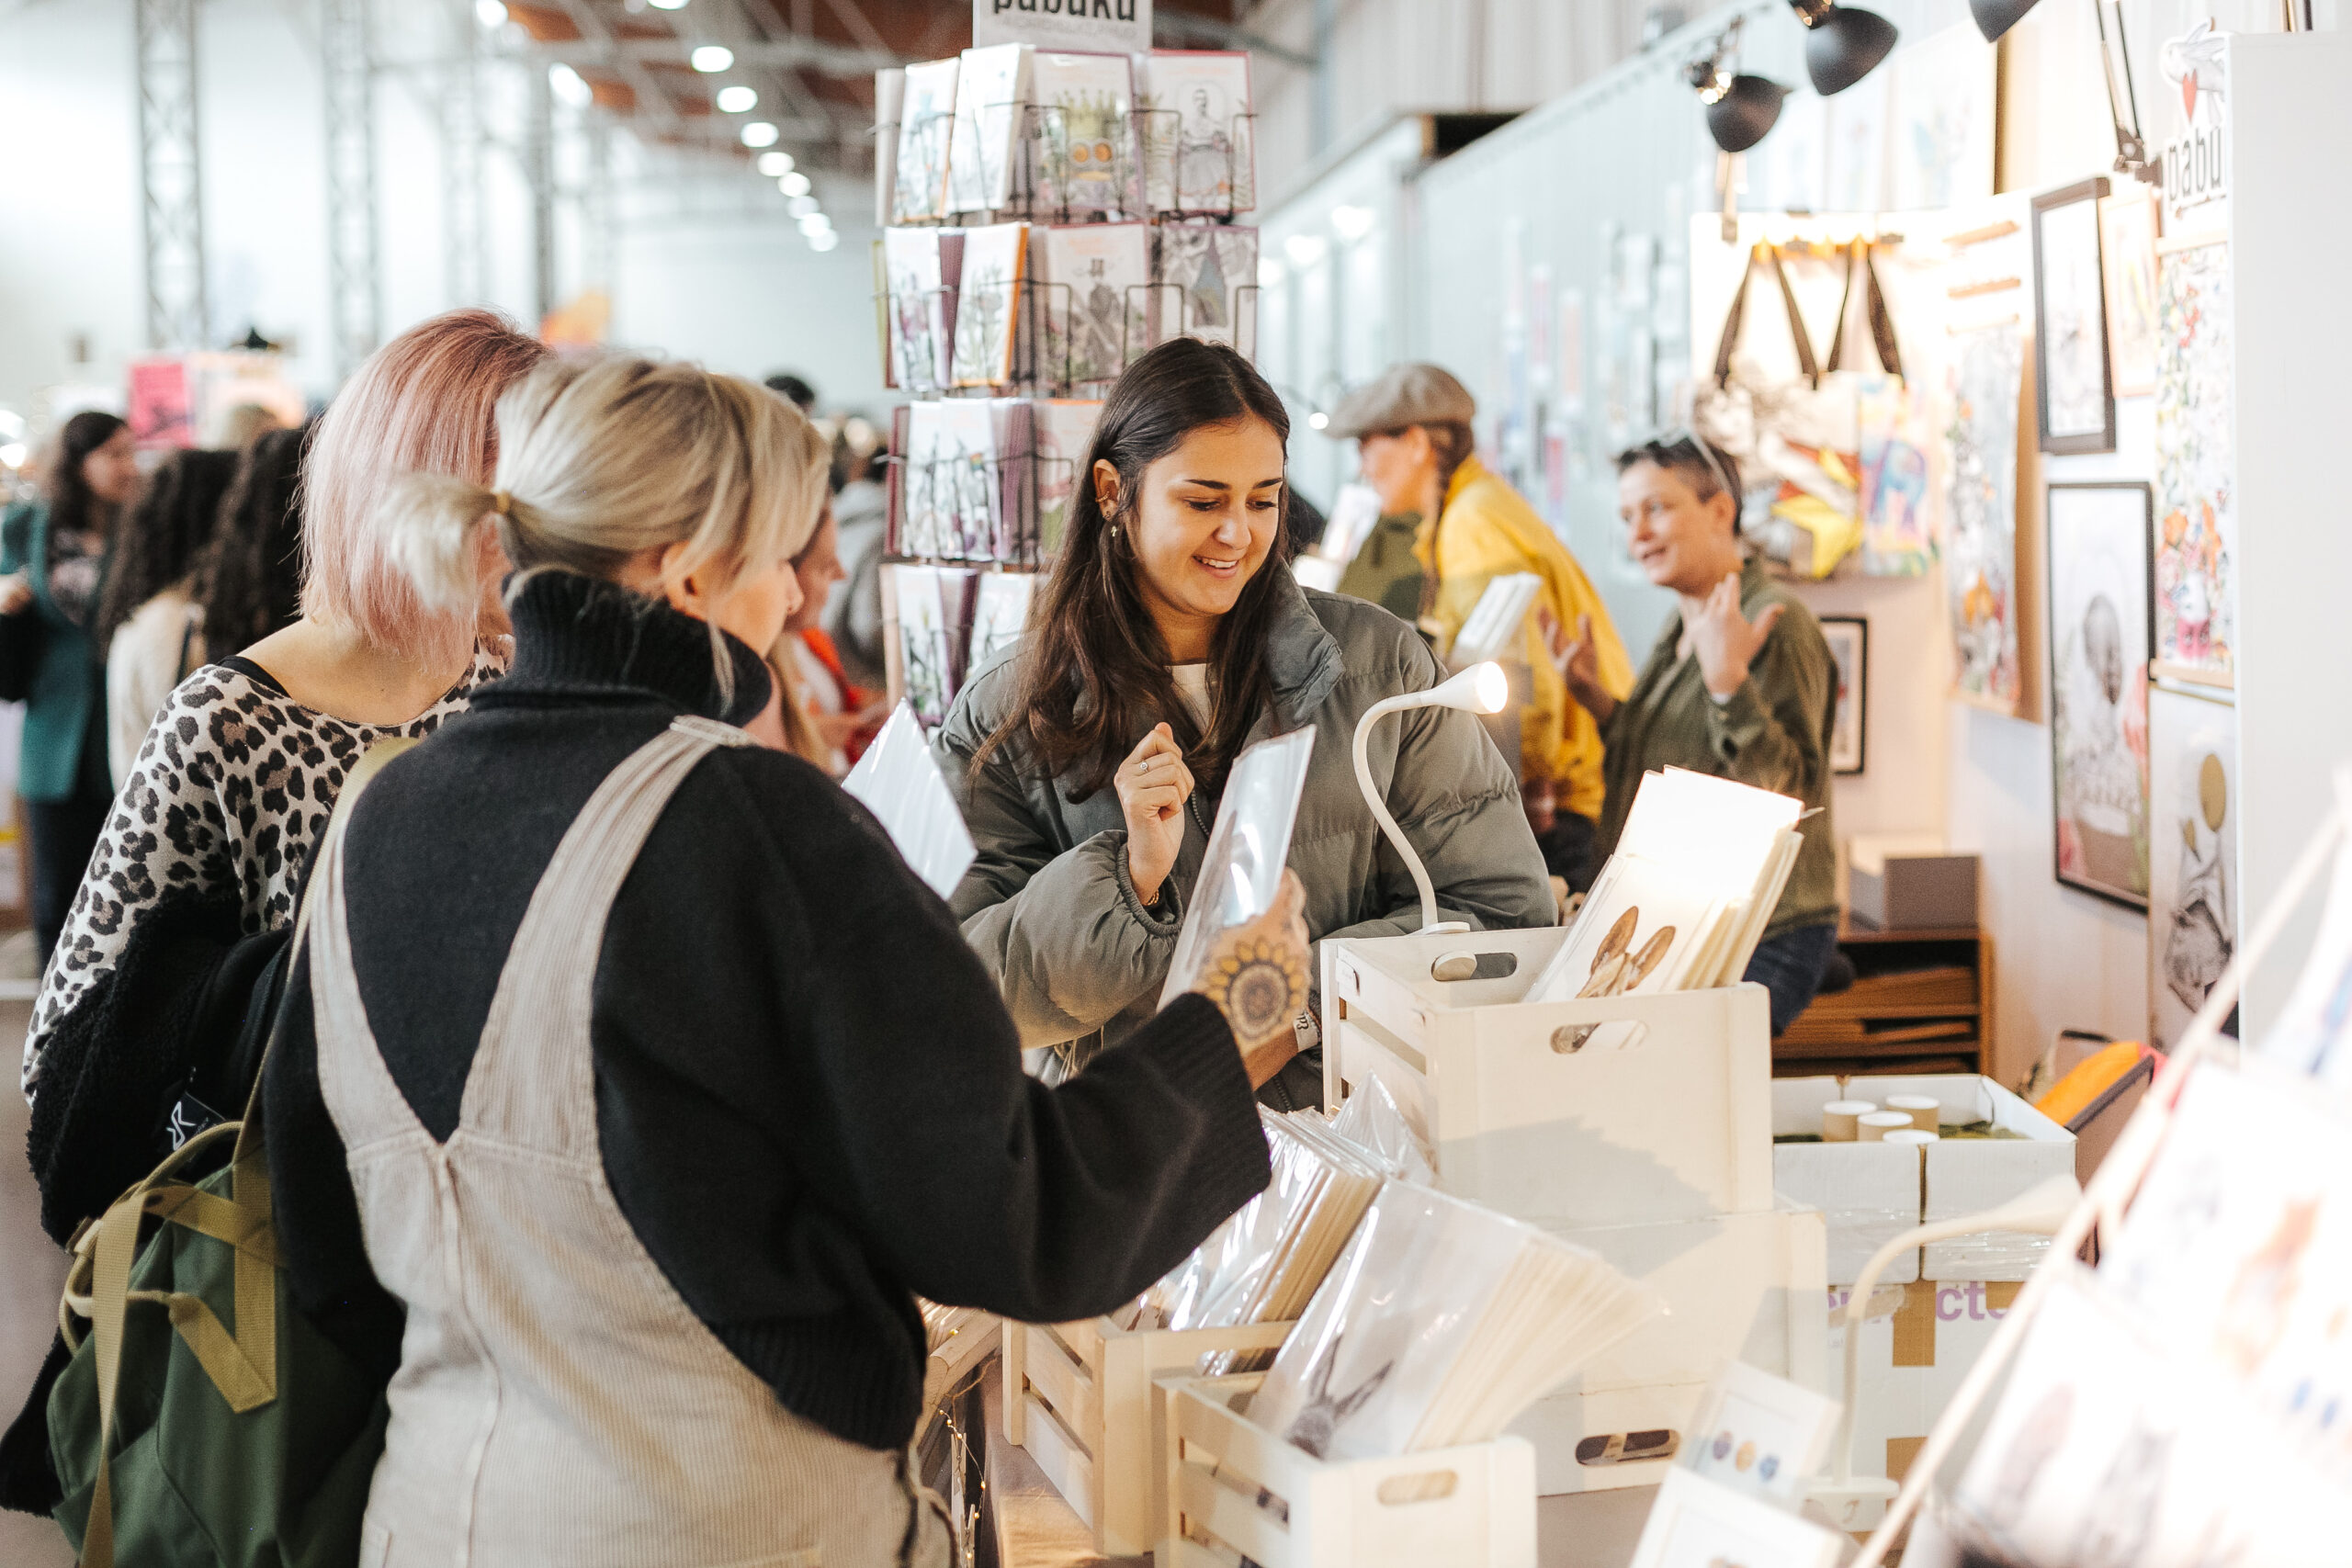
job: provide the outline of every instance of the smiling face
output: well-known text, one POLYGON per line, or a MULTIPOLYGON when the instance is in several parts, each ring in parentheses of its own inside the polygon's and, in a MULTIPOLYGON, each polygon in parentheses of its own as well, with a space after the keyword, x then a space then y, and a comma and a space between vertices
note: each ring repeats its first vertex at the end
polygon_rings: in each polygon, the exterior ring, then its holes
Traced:
POLYGON ((1117 469, 1101 459, 1093 469, 1097 498, 1105 514, 1118 519, 1122 536, 1112 549, 1133 557, 1138 591, 1177 663, 1204 660, 1216 622, 1233 609, 1246 585, 1263 568, 1279 533, 1283 481, 1284 447, 1278 433, 1261 419, 1250 418, 1193 429, 1170 451, 1144 468, 1134 507, 1121 515, 1117 469))
POLYGON ((1739 552, 1735 539, 1736 502, 1726 491, 1702 500, 1689 479, 1678 471, 1651 462, 1635 462, 1620 475, 1620 516, 1628 531, 1629 552, 1652 583, 1685 594, 1703 594, 1726 575, 1739 570, 1739 552))

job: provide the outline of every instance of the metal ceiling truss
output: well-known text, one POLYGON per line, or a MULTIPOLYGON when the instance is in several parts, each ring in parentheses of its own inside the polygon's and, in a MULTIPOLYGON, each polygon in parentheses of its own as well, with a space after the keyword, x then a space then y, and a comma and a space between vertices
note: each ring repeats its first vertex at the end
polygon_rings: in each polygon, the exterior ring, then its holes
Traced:
POLYGON ((445 288, 452 304, 471 304, 487 299, 489 290, 488 231, 482 167, 485 134, 478 30, 471 0, 447 0, 448 20, 455 44, 440 75, 436 121, 441 151, 445 288))
POLYGON ((142 227, 149 344, 159 352, 204 347, 209 337, 202 207, 202 186, 197 68, 197 0, 136 0, 135 12, 142 227))
POLYGON ((337 378, 347 377, 376 348, 381 334, 380 235, 377 197, 372 20, 372 0, 321 0, 321 52, 324 89, 330 303, 334 359, 337 378))

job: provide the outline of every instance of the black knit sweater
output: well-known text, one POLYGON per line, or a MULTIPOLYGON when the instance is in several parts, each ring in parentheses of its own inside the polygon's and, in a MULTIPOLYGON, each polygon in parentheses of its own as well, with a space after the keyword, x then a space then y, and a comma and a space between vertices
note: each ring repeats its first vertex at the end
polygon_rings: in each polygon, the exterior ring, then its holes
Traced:
MULTIPOLYGON (((1250 1086, 1221 1014, 1192 997, 1074 1081, 1050 1091, 1021 1074, 1015 1028, 944 905, 909 870, 872 818, 817 770, 788 755, 750 747, 715 751, 684 782, 622 888, 603 937, 591 1028, 603 1164, 624 1214, 684 1302, 789 1408, 843 1438, 877 1450, 907 1443, 918 1419, 925 1344, 911 1293, 1030 1320, 1061 1321, 1110 1310, 1161 1275, 1270 1177, 1250 1086)), ((761 661, 730 638, 738 690, 731 708, 718 697, 707 626, 601 581, 550 572, 527 581, 514 606, 517 655, 509 675, 370 785, 348 829, 345 883, 359 990, 393 1079, 433 1136, 449 1136, 503 957, 557 842, 605 774, 682 712, 741 718, 766 701, 761 661)), ((342 1145, 320 1097, 306 960, 294 972, 266 1089, 276 1204, 299 1303, 324 1323, 374 1316, 385 1299, 368 1272, 342 1145)))

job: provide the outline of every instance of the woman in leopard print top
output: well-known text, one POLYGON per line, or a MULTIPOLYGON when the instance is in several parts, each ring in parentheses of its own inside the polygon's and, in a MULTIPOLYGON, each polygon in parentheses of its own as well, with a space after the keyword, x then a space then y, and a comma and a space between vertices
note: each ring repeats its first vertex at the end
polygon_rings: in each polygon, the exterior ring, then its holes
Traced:
POLYGON ((469 310, 433 318, 391 341, 361 367, 320 421, 304 471, 303 618, 237 656, 190 675, 157 718, 115 804, 45 974, 25 1048, 23 1086, 35 1106, 36 1168, 75 1134, 42 1103, 43 1086, 66 1064, 51 1044, 70 1035, 73 1077, 101 1082, 115 1025, 103 1021, 109 987, 143 919, 169 899, 235 900, 243 936, 288 927, 311 850, 351 765, 376 739, 428 733, 505 669, 507 639, 495 590, 503 561, 483 559, 484 601, 476 615, 433 614, 418 600, 394 558, 399 546, 367 526, 379 495, 399 475, 417 470, 484 480, 495 464, 493 411, 498 396, 545 355, 541 346, 491 312, 469 310))

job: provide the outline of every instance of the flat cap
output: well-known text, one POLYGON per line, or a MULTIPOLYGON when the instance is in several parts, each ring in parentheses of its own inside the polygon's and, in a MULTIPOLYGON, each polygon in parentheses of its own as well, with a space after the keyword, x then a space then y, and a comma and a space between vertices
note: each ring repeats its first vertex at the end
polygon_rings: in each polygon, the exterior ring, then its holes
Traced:
POLYGON ((1423 363, 1394 365, 1371 382, 1350 393, 1331 414, 1323 434, 1335 439, 1346 439, 1421 424, 1473 423, 1476 408, 1475 398, 1454 376, 1438 366, 1423 363))

